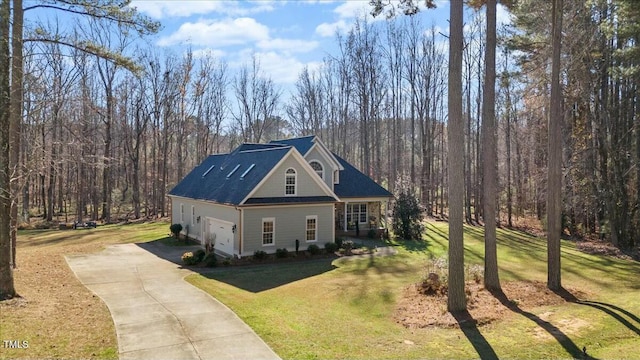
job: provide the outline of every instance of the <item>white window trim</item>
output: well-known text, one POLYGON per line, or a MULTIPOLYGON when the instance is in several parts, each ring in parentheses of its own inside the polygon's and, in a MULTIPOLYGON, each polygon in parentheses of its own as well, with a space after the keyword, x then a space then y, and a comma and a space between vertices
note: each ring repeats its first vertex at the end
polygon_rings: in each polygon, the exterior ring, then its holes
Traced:
POLYGON ((354 206, 358 206, 358 213, 357 211, 358 217, 358 223, 360 224, 364 224, 368 223, 368 218, 369 208, 368 203, 364 202, 355 202, 353 203, 349 203, 345 205, 346 207, 346 216, 350 213, 352 220, 351 220, 353 223, 353 216, 354 212, 353 211, 349 212, 349 208, 350 206, 352 210, 354 206), (366 208, 365 215, 365 222, 360 222, 360 214, 362 214, 361 210, 360 212, 361 205, 365 205, 365 210, 366 208))
POLYGON ((298 185, 297 178, 297 173, 296 169, 292 168, 287 168, 287 170, 285 170, 285 187, 284 192, 285 196, 297 196, 297 183, 298 185), (294 190, 293 194, 288 194, 287 191, 287 187, 289 186, 287 183, 287 178, 292 175, 287 173, 289 170, 293 170, 294 172, 293 174, 294 182, 293 186, 294 190))
POLYGON ((313 159, 309 161, 309 164, 317 175, 321 177, 322 180, 326 179, 325 178, 325 168, 323 164, 319 160, 313 159), (315 162, 320 166, 321 170, 320 169, 320 174, 318 174, 318 171, 312 167, 314 166, 310 165, 315 162))
POLYGON ((333 183, 335 184, 339 184, 339 170, 335 170, 333 173, 333 183))
POLYGON ((261 226, 261 242, 263 247, 268 247, 275 246, 276 240, 275 233, 275 217, 272 217, 268 218, 262 218, 261 226), (264 230, 264 226, 265 222, 272 222, 273 226, 272 237, 272 243, 270 244, 265 244, 264 241, 264 234, 265 234, 264 230))
POLYGON ((191 224, 195 226, 196 224, 196 222, 195 207, 193 204, 191 207, 191 224))
POLYGON ((306 242, 317 242, 318 240, 318 216, 316 215, 310 215, 305 217, 305 238, 306 242), (314 230, 315 236, 313 240, 308 240, 307 237, 307 231, 310 231, 307 227, 307 223, 309 219, 314 219, 315 221, 315 226, 314 230))
POLYGON ((184 223, 184 204, 182 203, 180 203, 180 223, 184 223))

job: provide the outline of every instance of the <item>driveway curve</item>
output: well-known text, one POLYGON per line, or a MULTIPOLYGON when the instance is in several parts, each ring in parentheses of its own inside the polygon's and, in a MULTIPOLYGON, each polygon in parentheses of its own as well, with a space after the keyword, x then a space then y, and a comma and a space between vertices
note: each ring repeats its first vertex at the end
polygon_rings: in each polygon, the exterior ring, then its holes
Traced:
MULTIPOLYGON (((100 253, 66 256, 67 262, 81 282, 103 300, 110 310, 116 329, 120 359, 280 359, 259 336, 228 308, 213 297, 184 281, 184 277, 192 272, 159 257, 135 244, 111 245, 100 253)), ((160 252, 169 252, 162 244, 150 245, 160 252)))

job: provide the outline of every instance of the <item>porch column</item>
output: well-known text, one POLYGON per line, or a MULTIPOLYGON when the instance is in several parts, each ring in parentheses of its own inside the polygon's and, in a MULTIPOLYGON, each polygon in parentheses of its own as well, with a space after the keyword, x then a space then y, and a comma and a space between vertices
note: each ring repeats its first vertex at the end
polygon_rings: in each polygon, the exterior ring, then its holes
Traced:
MULTIPOLYGON (((388 199, 385 201, 385 205, 384 218, 383 216, 384 222, 384 226, 386 230, 384 231, 388 231, 389 228, 388 223, 388 219, 387 217, 389 204, 389 200, 388 199)), ((382 213, 382 208, 381 211, 382 213)), ((382 217, 382 214, 381 215, 382 217)))

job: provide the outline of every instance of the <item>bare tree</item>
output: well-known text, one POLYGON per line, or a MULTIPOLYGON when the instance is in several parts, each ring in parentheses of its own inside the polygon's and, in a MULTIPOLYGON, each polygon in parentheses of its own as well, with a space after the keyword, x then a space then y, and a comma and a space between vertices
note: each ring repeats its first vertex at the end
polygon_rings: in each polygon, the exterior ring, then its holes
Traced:
POLYGON ((263 74, 260 68, 260 64, 257 57, 253 55, 250 69, 245 64, 236 76, 233 87, 237 100, 238 110, 232 114, 235 119, 238 131, 240 131, 243 141, 254 142, 259 142, 266 139, 262 138, 267 128, 270 127, 275 118, 281 92, 276 87, 273 80, 263 74))
POLYGON ((0 4, 0 38, 4 40, 0 42, 0 300, 14 297, 16 293, 13 278, 10 216, 11 210, 10 175, 9 137, 10 119, 9 111, 10 101, 10 54, 9 45, 10 29, 10 0, 2 0, 0 4))

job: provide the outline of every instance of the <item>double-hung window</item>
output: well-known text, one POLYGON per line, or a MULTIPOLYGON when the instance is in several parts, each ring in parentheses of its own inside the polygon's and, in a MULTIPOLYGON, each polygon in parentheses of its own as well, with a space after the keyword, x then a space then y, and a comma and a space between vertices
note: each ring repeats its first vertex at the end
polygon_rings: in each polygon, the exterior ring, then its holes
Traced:
POLYGON ((262 218, 262 246, 271 246, 275 245, 275 218, 262 218))
POLYGON ((351 223, 351 222, 355 223, 356 221, 360 223, 367 223, 367 203, 348 203, 347 206, 347 222, 351 223))
POLYGON ((286 170, 285 175, 285 195, 288 196, 295 196, 297 191, 296 192, 297 186, 297 177, 296 170, 292 168, 290 168, 286 170))
POLYGON ((317 215, 313 215, 311 216, 306 216, 306 241, 309 242, 313 242, 317 241, 317 215))

